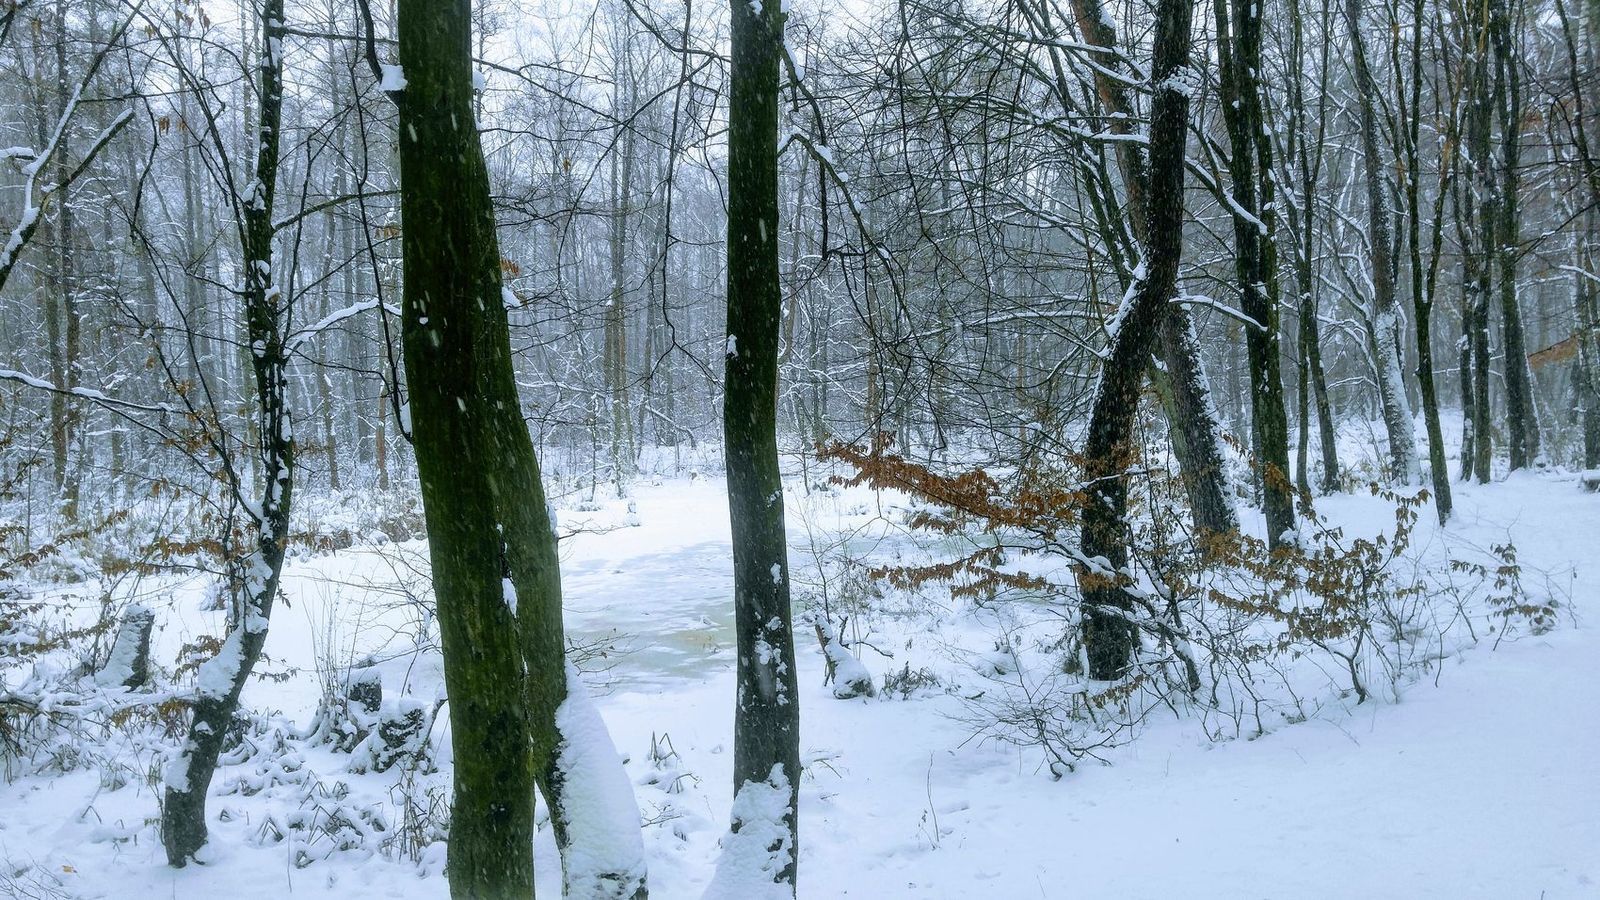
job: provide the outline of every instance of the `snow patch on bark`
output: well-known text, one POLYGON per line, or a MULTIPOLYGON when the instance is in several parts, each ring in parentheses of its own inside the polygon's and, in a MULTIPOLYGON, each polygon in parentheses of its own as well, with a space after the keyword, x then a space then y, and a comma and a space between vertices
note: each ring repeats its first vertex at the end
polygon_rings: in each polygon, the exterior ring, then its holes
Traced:
POLYGON ((1420 482, 1420 467, 1417 452, 1414 425, 1401 369, 1398 314, 1394 309, 1389 309, 1378 312, 1375 325, 1379 357, 1378 366, 1380 401, 1390 443, 1391 461, 1395 481, 1403 485, 1413 485, 1420 482))

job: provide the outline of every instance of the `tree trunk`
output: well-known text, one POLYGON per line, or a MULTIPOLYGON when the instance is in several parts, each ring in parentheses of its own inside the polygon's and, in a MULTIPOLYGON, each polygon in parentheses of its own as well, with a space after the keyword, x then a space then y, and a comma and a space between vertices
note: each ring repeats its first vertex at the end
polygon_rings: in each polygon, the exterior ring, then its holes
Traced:
POLYGON ((1179 456, 1182 477, 1196 529, 1202 532, 1225 533, 1238 529, 1236 515, 1227 493, 1228 485, 1218 415, 1211 392, 1209 380, 1201 362, 1199 341, 1189 311, 1176 303, 1168 301, 1159 326, 1158 342, 1171 386, 1171 425, 1180 435, 1184 452, 1179 456))
POLYGON ((1421 208, 1419 147, 1422 104, 1424 0, 1412 0, 1412 36, 1409 98, 1402 87, 1400 139, 1403 145, 1405 164, 1404 194, 1408 219, 1407 235, 1411 286, 1418 357, 1417 371, 1429 447, 1430 473, 1436 513, 1441 524, 1447 522, 1452 509, 1450 480, 1440 424, 1432 349, 1431 319, 1442 240, 1443 200, 1448 194, 1454 171, 1456 139, 1448 142, 1450 149, 1441 153, 1440 175, 1432 222, 1432 254, 1425 276, 1421 245, 1421 208))
POLYGON ((1277 255, 1271 143, 1263 124, 1258 76, 1261 65, 1261 8, 1259 0, 1235 0, 1230 11, 1227 0, 1214 0, 1222 90, 1221 103, 1230 139, 1229 167, 1234 208, 1235 262, 1243 313, 1254 322, 1245 329, 1251 387, 1253 445, 1256 449, 1269 545, 1276 548, 1294 525, 1293 493, 1289 475, 1287 424, 1280 371, 1277 255))
POLYGON ((1507 0, 1489 0, 1491 42, 1495 66, 1495 93, 1501 121, 1501 184, 1497 207, 1499 222, 1496 231, 1507 412, 1507 439, 1511 471, 1531 464, 1539 455, 1540 439, 1516 281, 1517 262, 1520 255, 1518 210, 1519 190, 1520 138, 1523 110, 1520 73, 1521 59, 1517 51, 1507 0))
MULTIPOLYGON (((610 460, 613 484, 618 497, 623 496, 632 477, 634 454, 630 425, 627 390, 628 375, 627 358, 625 261, 628 218, 632 215, 631 198, 634 163, 635 138, 631 126, 623 124, 612 154, 611 170, 612 198, 610 233, 611 292, 604 313, 604 367, 610 416, 610 460)), ((621 83, 624 77, 625 59, 617 59, 618 83, 613 92, 614 108, 620 116, 621 83)), ((626 42, 620 42, 619 52, 625 52, 626 42)))
MULTIPOLYGON (((735 731, 734 786, 739 795, 770 782, 788 788, 780 845, 770 848, 774 859, 773 880, 793 890, 796 879, 799 760, 799 717, 783 498, 776 443, 776 400, 781 302, 779 275, 777 153, 779 66, 785 14, 780 3, 755 4, 731 0, 731 65, 728 143, 727 325, 723 421, 733 548, 738 692, 735 731)), ((734 833, 746 823, 735 817, 734 833)))
MULTIPOLYGON (((1489 384, 1489 304, 1497 224, 1497 201, 1490 154, 1492 102, 1487 61, 1480 53, 1472 61, 1468 83, 1471 94, 1467 112, 1466 141, 1474 167, 1472 184, 1463 194, 1464 213, 1460 216, 1461 242, 1464 249, 1464 338, 1462 347, 1464 423, 1461 477, 1487 483, 1492 475, 1492 431, 1489 384)), ((1488 27, 1486 20, 1472 23, 1472 28, 1484 33, 1488 27)))
POLYGON ((399 51, 407 86, 398 93, 404 271, 402 340, 440 626, 456 768, 449 867, 452 895, 459 898, 529 897, 532 892, 533 788, 536 782, 550 809, 568 897, 644 898, 645 873, 636 812, 631 822, 609 819, 610 808, 573 808, 581 799, 631 790, 603 728, 584 718, 584 739, 568 754, 563 712, 585 704, 566 667, 556 539, 537 457, 517 393, 489 180, 473 113, 470 0, 400 0, 398 23, 399 51), (576 815, 592 827, 571 828, 576 815), (598 791, 589 779, 611 782, 598 791))
MULTIPOLYGON (((1314 276, 1315 198, 1322 168, 1327 122, 1327 106, 1331 54, 1325 45, 1320 55, 1317 90, 1317 125, 1314 137, 1307 134, 1304 80, 1297 67, 1290 81, 1288 141, 1285 163, 1294 166, 1299 183, 1297 202, 1286 205, 1296 283, 1299 351, 1298 362, 1300 438, 1297 464, 1298 486, 1308 496, 1312 488, 1308 468, 1309 421, 1314 397, 1323 475, 1318 487, 1325 494, 1338 489, 1340 480, 1336 436, 1321 353, 1320 323, 1314 276)), ((1305 52, 1304 21, 1298 0, 1292 0, 1288 12, 1291 29, 1290 57, 1300 60, 1305 52)), ((1326 32, 1331 14, 1329 0, 1322 0, 1318 21, 1326 32)))
POLYGON ((1414 484, 1418 479, 1414 429, 1403 375, 1398 306, 1396 300, 1390 216, 1382 175, 1375 98, 1380 89, 1370 70, 1360 18, 1361 0, 1345 0, 1345 15, 1349 32, 1357 92, 1368 218, 1369 272, 1374 288, 1373 342, 1376 348, 1375 371, 1383 417, 1389 441, 1391 476, 1400 485, 1414 484))
MULTIPOLYGON (((244 193, 231 199, 239 219, 246 330, 256 389, 256 426, 261 436, 257 458, 262 493, 248 502, 236 485, 237 505, 250 511, 254 547, 241 558, 230 559, 228 633, 218 654, 200 667, 189 736, 167 769, 161 825, 162 840, 171 866, 182 867, 206 841, 205 800, 223 743, 239 705, 240 694, 261 654, 279 584, 288 533, 295 472, 295 446, 287 401, 289 352, 285 342, 284 324, 288 305, 275 283, 272 221, 280 145, 282 100, 282 50, 259 55, 260 115, 255 131, 256 156, 253 176, 244 193)), ((268 46, 282 48, 284 0, 264 0, 259 9, 259 21, 268 46)))
MULTIPOLYGON (((495 320, 503 342, 507 323, 500 292, 499 257, 487 175, 472 112, 470 49, 471 4, 466 0, 400 0, 397 19, 399 56, 407 83, 399 102, 403 269, 403 340, 413 443, 421 485, 442 648, 455 763, 448 869, 453 898, 528 898, 533 895, 534 774, 518 613, 507 603, 505 541, 495 510, 495 481, 499 473, 495 401, 515 396, 507 359, 479 359, 494 344, 495 320)), ((532 606, 532 592, 516 592, 532 606)), ((520 425, 520 405, 510 407, 520 425)))
POLYGON ((1115 333, 1096 394, 1085 451, 1085 483, 1090 486, 1082 527, 1082 553, 1098 565, 1081 573, 1085 608, 1083 626, 1090 678, 1117 678, 1127 667, 1137 640, 1136 629, 1123 614, 1130 605, 1121 585, 1128 558, 1125 519, 1128 489, 1126 473, 1146 359, 1155 346, 1161 321, 1174 294, 1182 249, 1184 160, 1191 84, 1182 78, 1190 53, 1191 0, 1160 0, 1156 19, 1151 80, 1156 89, 1151 111, 1149 185, 1145 209, 1146 231, 1143 278, 1138 281, 1115 333))
MULTIPOLYGON (((1600 266, 1596 266, 1593 247, 1579 247, 1575 260, 1579 270, 1573 274, 1578 328, 1578 358, 1575 363, 1575 381, 1578 390, 1583 437, 1583 455, 1585 469, 1600 468, 1600 291, 1596 287, 1596 278, 1600 278, 1600 266)), ((1600 210, 1592 208, 1584 215, 1589 236, 1600 235, 1600 210)))
MULTIPOLYGON (((76 236, 73 206, 66 187, 59 189, 57 232, 58 269, 56 273, 61 302, 64 380, 55 382, 70 390, 78 387, 82 381, 81 318, 78 306, 78 290, 74 241, 76 236)), ((73 404, 66 404, 62 432, 56 439, 66 445, 57 457, 66 464, 65 478, 61 486, 61 513, 67 521, 76 520, 84 466, 87 460, 81 452, 77 466, 71 464, 68 448, 75 441, 80 440, 84 417, 73 404)), ((55 45, 57 105, 57 118, 65 117, 72 90, 68 61, 67 32, 67 0, 57 0, 56 11, 62 33, 55 45)), ((66 131, 63 130, 58 156, 58 183, 65 185, 71 180, 66 131)))
MULTIPOLYGON (((1237 529, 1235 512, 1228 496, 1219 420, 1190 314, 1184 306, 1168 302, 1159 329, 1159 355, 1166 368, 1166 388, 1161 394, 1194 523, 1200 531, 1223 533, 1237 529)), ((1116 157, 1125 190, 1125 214, 1136 241, 1147 241, 1146 213, 1150 174, 1138 142, 1130 140, 1115 142, 1116 157)), ((1124 83, 1106 73, 1128 69, 1121 55, 1108 54, 1093 71, 1098 101, 1113 133, 1132 135, 1135 121, 1124 83)), ((1114 25, 1098 0, 1073 0, 1072 9, 1080 34, 1097 47, 1116 48, 1117 40, 1114 25)), ((1056 79, 1064 108, 1071 109, 1066 70, 1058 65, 1056 79)))

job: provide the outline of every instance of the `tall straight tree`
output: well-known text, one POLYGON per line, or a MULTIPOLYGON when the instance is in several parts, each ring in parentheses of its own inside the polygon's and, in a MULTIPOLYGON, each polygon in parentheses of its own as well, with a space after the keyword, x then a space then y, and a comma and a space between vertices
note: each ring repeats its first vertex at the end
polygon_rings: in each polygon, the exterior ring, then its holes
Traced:
MULTIPOLYGON (((397 35, 405 88, 398 93, 403 237, 403 342, 415 454, 421 484, 444 661, 455 760, 449 864, 450 891, 455 898, 528 898, 533 894, 534 774, 516 610, 506 601, 504 539, 495 506, 502 410, 521 422, 508 358, 493 351, 507 340, 494 214, 474 115, 470 62, 471 0, 403 0, 398 4, 397 35)), ((535 602, 519 590, 520 603, 535 602)))
POLYGON ((1196 88, 1187 69, 1191 42, 1192 0, 1159 0, 1156 19, 1151 76, 1154 93, 1149 130, 1149 179, 1146 197, 1143 272, 1119 317, 1097 390, 1085 450, 1085 483, 1091 486, 1082 524, 1081 549, 1086 558, 1102 557, 1108 565, 1084 572, 1084 636, 1091 678, 1114 679, 1126 669, 1137 639, 1135 628, 1122 613, 1130 606, 1121 581, 1128 559, 1125 517, 1129 490, 1126 470, 1133 447, 1133 434, 1146 360, 1155 347, 1165 309, 1174 298, 1181 255, 1184 217, 1183 186, 1190 93, 1196 88))
POLYGON ((1294 525, 1293 495, 1289 475, 1287 424, 1280 370, 1279 335, 1279 290, 1271 139, 1263 121, 1260 79, 1262 37, 1261 2, 1253 0, 1214 0, 1221 92, 1220 99, 1230 143, 1229 162, 1235 243, 1235 262, 1243 313, 1253 321, 1245 328, 1251 385, 1253 445, 1258 457, 1269 543, 1274 548, 1294 525))
MULTIPOLYGON (((782 308, 779 277, 777 156, 778 152, 779 67, 785 16, 783 4, 731 0, 731 63, 728 142, 727 323, 723 422, 733 549, 737 658, 734 778, 735 792, 760 791, 765 784, 787 793, 782 842, 770 876, 791 895, 796 878, 799 766, 799 711, 792 629, 783 494, 778 462, 776 433, 779 339, 782 308)), ((736 800, 733 832, 743 828, 736 800)))
MULTIPOLYGON (((1315 200, 1321 175, 1328 118, 1326 114, 1331 53, 1324 43, 1317 65, 1315 134, 1310 132, 1305 94, 1305 21, 1299 0, 1289 0, 1287 11, 1290 30, 1286 149, 1282 159, 1289 175, 1284 181, 1297 185, 1298 191, 1285 190, 1285 205, 1298 301, 1297 307, 1299 352, 1297 356, 1299 436, 1297 446, 1297 487, 1308 496, 1311 491, 1308 460, 1312 398, 1314 398, 1323 471, 1319 489, 1325 494, 1337 489, 1339 482, 1337 443, 1322 354, 1322 342, 1314 274, 1315 200)), ((1331 0, 1322 0, 1316 21, 1325 36, 1328 32, 1331 15, 1331 0)))
POLYGON ((1460 346, 1459 376, 1464 413, 1460 479, 1487 483, 1491 477, 1493 440, 1490 397, 1489 304, 1498 216, 1491 141, 1493 111, 1490 68, 1488 64, 1489 21, 1486 8, 1476 6, 1463 24, 1465 43, 1474 50, 1466 55, 1464 83, 1469 94, 1464 124, 1466 153, 1473 165, 1471 185, 1461 192, 1456 206, 1459 241, 1463 249, 1463 339, 1460 346))
POLYGON ((1501 305, 1507 421, 1506 426, 1510 470, 1528 466, 1539 454, 1540 438, 1516 280, 1517 264, 1522 251, 1519 245, 1520 221, 1518 214, 1521 167, 1521 134, 1523 111, 1521 68, 1524 63, 1517 45, 1509 0, 1487 0, 1495 82, 1495 98, 1500 120, 1501 179, 1497 207, 1499 222, 1496 230, 1499 289, 1501 305))
MULTIPOLYGON (((1431 318, 1441 254, 1443 230, 1443 203, 1451 192, 1459 146, 1459 110, 1451 108, 1446 117, 1446 137, 1440 156, 1439 185, 1435 195, 1431 225, 1431 254, 1425 265, 1422 252, 1420 130, 1422 117, 1424 0, 1412 0, 1409 86, 1401 85, 1401 102, 1397 103, 1399 155, 1403 162, 1403 196, 1406 219, 1406 236, 1418 358, 1417 373, 1427 433, 1431 480, 1435 510, 1441 524, 1448 520, 1452 510, 1452 495, 1439 414, 1432 349, 1431 318)), ((1395 67, 1399 70, 1397 40, 1395 67)))
POLYGON ((523 417, 515 379, 494 211, 480 139, 475 124, 471 44, 472 0, 401 0, 396 26, 402 75, 386 78, 399 107, 403 265, 403 342, 416 460, 421 483, 450 708, 455 767, 450 854, 451 891, 458 898, 529 897, 532 892, 533 789, 536 783, 550 807, 567 897, 644 898, 645 872, 637 812, 615 807, 575 810, 583 798, 629 796, 632 789, 583 687, 565 663, 559 559, 537 455, 523 417), (589 827, 571 827, 579 814, 589 827))
POLYGON ((1379 144, 1380 125, 1375 107, 1380 88, 1372 72, 1361 21, 1361 0, 1345 0, 1344 8, 1350 41, 1356 88, 1368 218, 1367 234, 1369 275, 1375 293, 1371 336, 1374 349, 1374 365, 1382 412, 1389 441, 1391 476, 1399 484, 1414 484, 1418 479, 1415 435, 1403 374, 1398 305, 1395 290, 1396 273, 1393 261, 1390 210, 1383 180, 1379 144))

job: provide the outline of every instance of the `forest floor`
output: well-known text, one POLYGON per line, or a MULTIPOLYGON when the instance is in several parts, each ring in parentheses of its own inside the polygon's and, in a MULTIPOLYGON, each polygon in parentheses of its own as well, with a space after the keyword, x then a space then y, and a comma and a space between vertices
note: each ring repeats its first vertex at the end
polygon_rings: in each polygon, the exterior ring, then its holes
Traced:
MULTIPOLYGON (((1236 738, 1192 716, 1153 717, 1135 741, 1054 781, 1037 750, 983 739, 963 701, 982 682, 972 666, 992 634, 984 617, 932 587, 917 607, 875 619, 868 639, 894 659, 857 645, 873 674, 925 668, 940 684, 892 698, 834 700, 810 633, 798 632, 802 725, 801 896, 808 898, 1249 898, 1600 898, 1600 677, 1600 562, 1600 498, 1560 473, 1520 475, 1489 486, 1458 485, 1456 518, 1442 531, 1424 508, 1410 555, 1418 566, 1440 571, 1451 557, 1492 562, 1491 546, 1514 539, 1529 588, 1562 600, 1556 630, 1450 648, 1434 666, 1365 703, 1331 702, 1303 721, 1236 738)), ((158 749, 132 736, 107 738, 95 763, 0 784, 0 895, 99 898, 447 897, 440 846, 381 854, 368 845, 339 850, 315 820, 378 808, 389 830, 426 826, 448 796, 448 735, 435 726, 440 772, 352 775, 347 756, 305 746, 220 771, 210 803, 212 838, 203 865, 168 869, 153 825, 158 797, 144 776, 159 766, 158 749)), ((654 898, 696 898, 710 876, 731 799, 733 669, 728 516, 722 481, 700 477, 638 485, 632 499, 561 511, 564 579, 572 640, 617 647, 589 681, 639 794, 654 898)), ((293 562, 265 650, 281 680, 252 682, 244 702, 302 728, 311 720, 327 674, 369 656, 379 661, 388 697, 408 692, 431 702, 441 691, 436 654, 415 651, 426 548, 418 542, 357 547, 293 562)), ((916 553, 891 523, 898 498, 857 489, 806 493, 797 481, 788 491, 796 590, 814 595, 817 560, 916 553)), ((216 628, 215 614, 201 612, 201 583, 164 582, 157 655, 165 664, 181 643, 216 628)), ((1321 499, 1318 511, 1355 532, 1392 526, 1394 508, 1363 492, 1321 499)), ((559 896, 559 863, 546 826, 535 849, 540 896, 559 896)))

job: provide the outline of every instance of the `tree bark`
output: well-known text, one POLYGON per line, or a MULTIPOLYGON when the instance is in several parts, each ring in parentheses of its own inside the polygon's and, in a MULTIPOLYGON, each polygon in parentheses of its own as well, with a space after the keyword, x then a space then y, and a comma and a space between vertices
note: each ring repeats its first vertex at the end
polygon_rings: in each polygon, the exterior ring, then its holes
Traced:
POLYGON ((1499 220, 1496 232, 1507 413, 1507 440, 1511 471, 1528 466, 1539 456, 1540 438, 1516 280, 1517 265, 1520 254, 1518 210, 1521 130, 1523 110, 1519 57, 1509 11, 1509 0, 1492 0, 1488 3, 1495 72, 1495 94, 1501 122, 1501 180, 1497 208, 1499 220))
POLYGON ((784 819, 788 838, 775 882, 793 887, 796 881, 798 790, 800 778, 798 704, 783 499, 776 444, 776 405, 781 297, 779 277, 777 152, 779 67, 785 14, 780 3, 751 4, 745 0, 731 0, 731 67, 728 143, 727 326, 723 423, 733 543, 738 692, 735 731, 734 790, 768 782, 776 768, 790 791, 784 819))
MULTIPOLYGON (((533 894, 533 812, 535 760, 530 750, 529 709, 517 610, 507 603, 507 541, 496 511, 502 415, 513 416, 525 440, 507 353, 495 354, 495 347, 508 341, 494 218, 487 175, 473 113, 470 62, 471 5, 469 0, 400 0, 397 21, 399 57, 407 83, 398 100, 404 284, 402 330, 414 449, 421 485, 444 662, 455 762, 448 872, 453 898, 530 898, 533 894)), ((537 595, 518 589, 516 596, 532 607, 537 595)))
POLYGON ((1289 475, 1287 425, 1280 368, 1276 227, 1270 136, 1264 127, 1258 75, 1261 67, 1261 8, 1259 0, 1214 1, 1221 86, 1221 103, 1230 140, 1229 168, 1234 209, 1235 261, 1243 313, 1253 321, 1245 330, 1251 388, 1253 445, 1257 452, 1269 546, 1276 548, 1294 525, 1293 495, 1289 475))
MULTIPOLYGON (((1314 274, 1314 203, 1321 172, 1328 117, 1326 113, 1331 53, 1324 45, 1319 63, 1316 135, 1307 135, 1304 80, 1297 67, 1290 81, 1288 144, 1285 163, 1294 166, 1299 184, 1297 202, 1286 204, 1296 285, 1299 352, 1297 356, 1300 430, 1297 458, 1297 486, 1308 496, 1312 490, 1308 467, 1310 420, 1314 402, 1323 472, 1318 488, 1323 493, 1330 493, 1339 488, 1339 467, 1336 436, 1321 352, 1321 332, 1314 274)), ((1304 22, 1298 0, 1292 0, 1289 10, 1291 59, 1301 59, 1305 51, 1304 22)), ((1322 0, 1318 21, 1326 34, 1331 16, 1330 2, 1322 0)))
MULTIPOLYGON (((1194 522, 1198 530, 1223 533, 1237 529, 1235 512, 1229 500, 1219 421, 1190 314, 1181 304, 1168 302, 1159 329, 1158 354, 1166 369, 1166 388, 1161 393, 1194 522)), ((1126 139, 1115 143, 1116 158, 1124 187, 1126 218, 1136 241, 1147 241, 1146 212, 1150 175, 1140 143, 1126 139)), ((1109 55, 1093 72, 1097 98, 1111 133, 1133 135, 1135 118, 1124 82, 1107 74, 1109 69, 1125 72, 1127 68, 1120 55, 1109 55)), ((1098 0, 1072 0, 1072 11, 1080 34, 1097 47, 1117 47, 1115 27, 1098 0)), ((1066 71, 1059 67, 1055 73, 1064 108, 1068 108, 1066 71)))
MULTIPOLYGON (((1444 198, 1449 194, 1456 160, 1455 149, 1459 144, 1453 128, 1445 150, 1441 152, 1440 176, 1431 225, 1432 233, 1431 257, 1425 273, 1421 245, 1421 210, 1419 145, 1422 104, 1424 0, 1412 0, 1412 34, 1409 96, 1402 90, 1400 139, 1403 145, 1405 172, 1404 194, 1408 219, 1407 237, 1411 286, 1418 356, 1417 372, 1429 445, 1430 476, 1436 513, 1441 524, 1447 522, 1452 510, 1450 479, 1440 423, 1432 348, 1431 316, 1441 251, 1444 198)), ((1457 121, 1452 110, 1451 122, 1457 121)))
MULTIPOLYGON (((1487 483, 1492 476, 1492 430, 1489 383, 1489 299, 1492 288, 1492 269, 1498 220, 1496 191, 1491 159, 1492 101, 1488 64, 1483 53, 1477 53, 1468 64, 1471 68, 1467 81, 1470 98, 1467 109, 1465 142, 1474 165, 1472 184, 1462 194, 1458 222, 1463 250, 1463 321, 1464 331, 1461 354, 1464 419, 1461 459, 1461 478, 1487 483)), ((1480 47, 1487 41, 1488 21, 1475 21, 1468 24, 1480 47)))
POLYGON ((262 494, 245 503, 239 467, 228 465, 238 502, 251 520, 253 548, 241 558, 230 559, 228 633, 218 654, 200 667, 189 735, 167 772, 161 824, 162 840, 171 866, 183 867, 206 842, 205 801, 223 743, 238 707, 241 692, 261 654, 279 584, 288 535, 296 465, 295 446, 287 398, 289 353, 284 326, 288 303, 277 287, 273 265, 273 213, 281 136, 283 0, 264 0, 259 8, 259 22, 270 52, 261 54, 258 63, 261 104, 255 131, 256 156, 252 179, 241 194, 232 198, 240 231, 246 332, 255 386, 255 423, 260 442, 255 458, 262 494))
POLYGON ((402 331, 412 426, 438 608, 456 768, 449 865, 452 895, 459 898, 529 897, 532 892, 533 785, 546 798, 569 896, 645 898, 644 859, 614 852, 631 837, 612 830, 639 826, 606 818, 607 809, 581 809, 586 821, 603 823, 602 833, 572 833, 572 786, 578 777, 622 778, 609 739, 600 747, 593 729, 574 753, 596 756, 565 765, 561 712, 572 689, 566 663, 557 541, 539 466, 517 391, 490 186, 474 115, 470 0, 400 0, 398 22, 399 54, 407 85, 398 92, 404 275, 402 331), (595 870, 595 860, 618 863, 614 870, 595 870))
POLYGON ((1085 482, 1089 489, 1081 531, 1082 554, 1095 565, 1085 567, 1081 576, 1085 606, 1083 632, 1091 678, 1117 678, 1126 669, 1137 641, 1137 631, 1125 614, 1130 605, 1122 584, 1128 558, 1125 517, 1128 491, 1126 470, 1146 360, 1155 346, 1161 321, 1174 295, 1182 248, 1184 161, 1192 74, 1186 71, 1190 49, 1191 0, 1160 0, 1156 19, 1151 80, 1156 90, 1151 108, 1149 186, 1145 206, 1146 236, 1143 270, 1113 336, 1096 395, 1085 450, 1085 482))
POLYGON ((1378 124, 1374 98, 1380 89, 1370 69, 1361 22, 1361 0, 1346 0, 1345 9, 1357 92, 1368 218, 1368 256, 1370 277, 1374 287, 1373 343, 1376 349, 1375 372, 1389 445, 1391 476, 1398 484, 1414 484, 1418 477, 1414 430, 1404 381, 1395 285, 1396 274, 1393 262, 1390 214, 1382 177, 1382 161, 1379 155, 1378 124))

